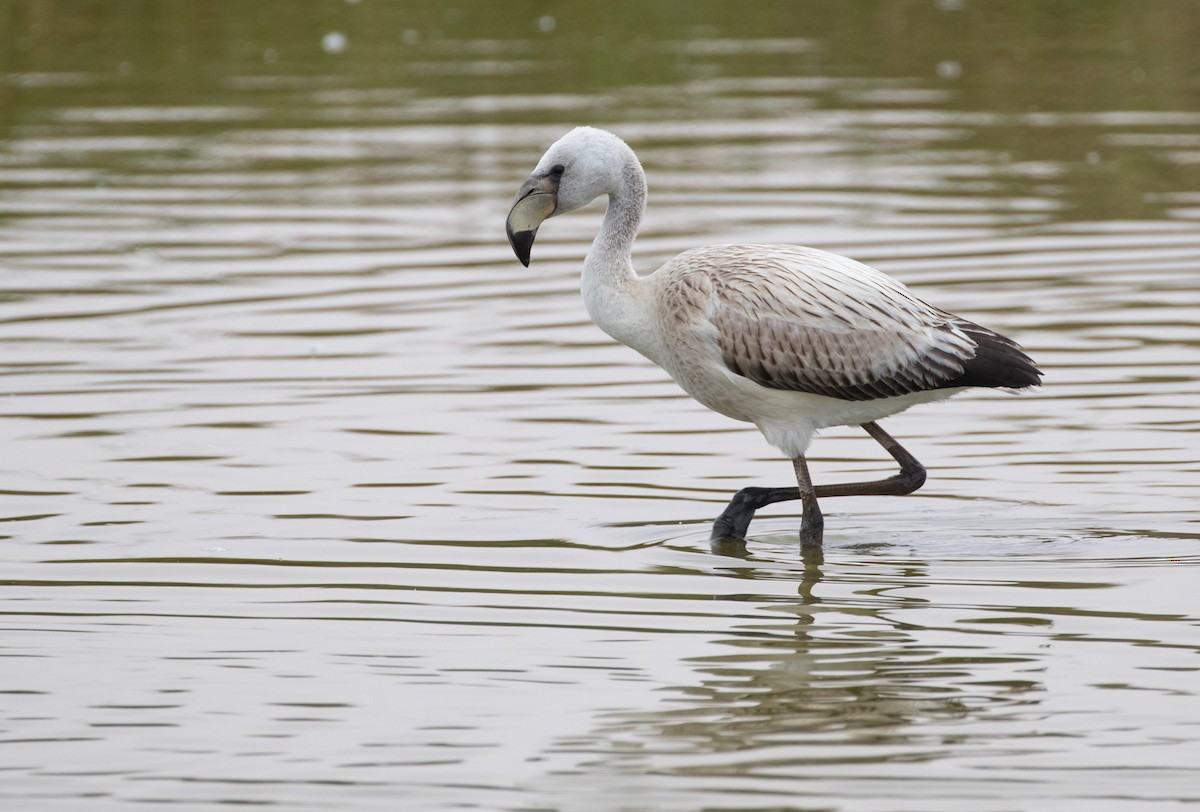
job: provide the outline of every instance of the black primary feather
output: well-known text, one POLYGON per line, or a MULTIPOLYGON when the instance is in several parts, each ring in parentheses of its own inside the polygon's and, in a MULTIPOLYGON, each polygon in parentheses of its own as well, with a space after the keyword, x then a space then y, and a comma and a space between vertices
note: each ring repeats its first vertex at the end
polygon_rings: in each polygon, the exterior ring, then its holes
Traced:
POLYGON ((1040 385, 1042 374, 1035 363, 1014 341, 1000 334, 967 320, 957 319, 951 324, 968 335, 977 346, 974 357, 963 362, 963 372, 940 383, 938 388, 979 387, 1020 389, 1040 385))

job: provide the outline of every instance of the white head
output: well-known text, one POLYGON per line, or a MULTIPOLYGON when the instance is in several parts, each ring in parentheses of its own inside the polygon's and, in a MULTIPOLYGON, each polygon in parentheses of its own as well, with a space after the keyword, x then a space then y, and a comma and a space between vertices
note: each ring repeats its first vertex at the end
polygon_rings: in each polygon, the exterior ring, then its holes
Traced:
POLYGON ((578 127, 562 137, 547 150, 519 192, 508 217, 507 232, 514 251, 523 264, 528 265, 530 251, 539 226, 547 218, 586 206, 598 197, 619 192, 630 182, 630 173, 634 172, 643 186, 641 167, 634 153, 622 139, 607 131, 590 127, 578 127))
POLYGON ((577 127, 562 137, 550 147, 539 162, 533 174, 547 173, 557 166, 563 167, 557 193, 557 206, 552 216, 586 206, 598 197, 612 193, 620 187, 626 164, 637 161, 633 152, 623 140, 608 131, 590 127, 577 127))

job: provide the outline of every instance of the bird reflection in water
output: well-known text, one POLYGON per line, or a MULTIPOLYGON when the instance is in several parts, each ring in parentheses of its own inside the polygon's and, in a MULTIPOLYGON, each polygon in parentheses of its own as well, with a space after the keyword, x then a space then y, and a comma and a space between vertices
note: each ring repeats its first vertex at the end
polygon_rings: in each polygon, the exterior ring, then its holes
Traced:
POLYGON ((821 548, 803 549, 794 601, 765 596, 766 580, 777 582, 783 574, 777 569, 732 566, 719 574, 761 587, 754 592, 730 592, 717 599, 753 605, 727 613, 738 620, 714 641, 726 651, 689 659, 697 680, 669 688, 668 708, 615 714, 591 736, 573 738, 572 749, 587 741, 586 752, 602 754, 589 766, 634 775, 648 763, 658 764, 659 774, 776 778, 802 776, 805 769, 843 757, 830 750, 856 748, 855 761, 886 763, 927 758, 942 747, 946 736, 961 736, 960 720, 1006 708, 1036 704, 1040 686, 1027 680, 997 678, 996 669, 1009 670, 1022 659, 947 650, 929 643, 929 630, 908 622, 904 616, 929 609, 925 599, 913 595, 927 576, 927 566, 921 561, 883 561, 874 547, 868 563, 858 564, 855 548, 840 548, 831 569, 821 548), (662 771, 663 757, 671 757, 675 767, 662 771))

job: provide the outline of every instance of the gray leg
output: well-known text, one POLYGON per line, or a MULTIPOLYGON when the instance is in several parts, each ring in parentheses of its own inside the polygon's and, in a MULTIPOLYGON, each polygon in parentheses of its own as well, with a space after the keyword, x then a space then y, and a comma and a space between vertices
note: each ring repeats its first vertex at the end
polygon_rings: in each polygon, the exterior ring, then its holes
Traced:
POLYGON ((822 545, 824 520, 817 501, 817 496, 811 480, 806 461, 803 455, 792 460, 798 484, 798 492, 802 505, 802 522, 800 532, 800 538, 802 546, 822 545))
MULTIPOLYGON (((816 514, 821 515, 815 506, 815 499, 837 496, 864 495, 904 495, 917 490, 925 482, 926 474, 924 467, 892 437, 872 421, 861 426, 901 465, 900 473, 886 479, 866 482, 811 486, 816 514)), ((715 542, 724 539, 736 539, 743 540, 756 510, 779 501, 804 500, 799 487, 770 488, 750 487, 738 492, 714 524, 711 541, 715 542)), ((800 484, 800 475, 797 469, 797 479, 800 484)), ((807 477, 806 463, 804 469, 807 477)))
POLYGON ((885 431, 874 422, 861 425, 902 467, 899 473, 886 479, 859 483, 843 483, 815 487, 817 497, 824 497, 858 495, 906 495, 920 488, 926 480, 926 470, 913 456, 885 431))

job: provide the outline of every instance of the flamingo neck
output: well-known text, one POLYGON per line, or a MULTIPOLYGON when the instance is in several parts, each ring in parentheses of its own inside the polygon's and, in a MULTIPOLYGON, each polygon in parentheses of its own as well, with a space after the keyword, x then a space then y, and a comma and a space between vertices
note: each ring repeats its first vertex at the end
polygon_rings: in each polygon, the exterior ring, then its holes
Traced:
POLYGON ((614 186, 608 193, 608 205, 601 228, 586 257, 581 282, 584 301, 592 320, 613 337, 628 344, 629 326, 626 322, 634 318, 636 291, 640 280, 632 265, 632 247, 646 204, 646 184, 644 172, 635 156, 630 152, 614 186))
POLYGON ((585 261, 585 272, 604 274, 620 267, 619 277, 625 276, 625 270, 632 274, 632 246, 644 211, 646 200, 646 184, 643 171, 634 157, 630 156, 616 186, 610 191, 607 210, 600 231, 594 241, 585 261))

